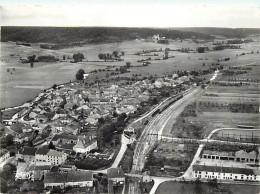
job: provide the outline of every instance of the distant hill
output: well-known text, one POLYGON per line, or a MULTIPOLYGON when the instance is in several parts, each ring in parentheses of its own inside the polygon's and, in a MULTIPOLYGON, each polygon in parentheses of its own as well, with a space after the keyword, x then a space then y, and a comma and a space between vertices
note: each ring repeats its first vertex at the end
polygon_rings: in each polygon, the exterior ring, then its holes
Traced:
POLYGON ((220 35, 229 38, 244 38, 249 35, 256 34, 260 34, 260 28, 222 28, 217 28, 211 27, 213 28, 207 27, 189 27, 185 28, 172 28, 170 29, 178 30, 186 32, 193 32, 205 34, 210 35, 220 35))
POLYGON ((1 28, 1 41, 19 41, 31 43, 53 43, 66 45, 81 43, 95 43, 114 42, 126 40, 133 40, 139 38, 147 38, 152 36, 155 34, 159 34, 167 38, 172 39, 181 38, 181 39, 194 37, 202 39, 213 39, 210 35, 194 32, 189 32, 170 29, 154 28, 127 28, 105 27, 9 27, 5 26, 1 28))

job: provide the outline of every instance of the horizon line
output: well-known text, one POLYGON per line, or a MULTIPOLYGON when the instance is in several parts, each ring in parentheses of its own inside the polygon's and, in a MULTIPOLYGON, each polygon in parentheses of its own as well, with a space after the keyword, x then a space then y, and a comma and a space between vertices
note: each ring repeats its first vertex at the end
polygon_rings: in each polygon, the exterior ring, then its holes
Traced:
POLYGON ((177 28, 217 28, 234 29, 260 29, 260 27, 225 27, 207 26, 198 26, 192 27, 193 26, 180 27, 182 26, 176 27, 159 27, 153 26, 155 27, 149 26, 141 26, 143 27, 137 26, 50 26, 52 25, 48 26, 32 25, 25 25, 21 26, 17 25, 0 25, 0 27, 52 27, 63 28, 68 27, 73 28, 77 28, 81 27, 86 28, 156 28, 160 29, 177 28))

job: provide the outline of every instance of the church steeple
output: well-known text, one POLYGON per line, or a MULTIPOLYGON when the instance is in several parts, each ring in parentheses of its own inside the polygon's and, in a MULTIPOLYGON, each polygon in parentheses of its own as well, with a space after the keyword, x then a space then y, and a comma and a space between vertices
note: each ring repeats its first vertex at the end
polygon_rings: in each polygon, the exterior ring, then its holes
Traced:
POLYGON ((101 97, 101 93, 99 83, 98 81, 97 83, 96 96, 97 100, 98 99, 101 97))

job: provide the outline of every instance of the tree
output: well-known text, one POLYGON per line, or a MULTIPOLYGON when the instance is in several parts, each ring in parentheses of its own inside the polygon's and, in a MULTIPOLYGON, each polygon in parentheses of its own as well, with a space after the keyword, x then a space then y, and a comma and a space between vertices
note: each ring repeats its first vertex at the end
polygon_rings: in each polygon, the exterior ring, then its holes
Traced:
POLYGON ((55 84, 51 87, 55 90, 57 87, 57 85, 55 84))
POLYGON ((48 146, 49 149, 54 149, 55 151, 56 148, 53 143, 52 141, 51 141, 48 146))
POLYGON ((198 53, 204 53, 205 52, 205 48, 204 47, 200 47, 197 49, 198 53))
POLYGON ((76 75, 76 79, 79 80, 83 80, 85 71, 83 69, 79 69, 76 75))
POLYGON ((113 125, 108 124, 104 124, 106 125, 102 125, 99 129, 98 131, 98 135, 99 141, 98 139, 99 146, 103 146, 107 143, 109 143, 112 139, 114 130, 112 126, 113 125))
MULTIPOLYGON (((0 186, 1 190, 1 193, 7 193, 8 189, 6 181, 4 178, 1 178, 1 188, 0 186)), ((1 177, 2 177, 2 176, 1 175, 1 177)))
POLYGON ((16 170, 16 166, 10 163, 4 165, 2 170, 1 173, 1 178, 5 179, 3 180, 7 180, 11 179, 13 174, 16 170))
POLYGON ((115 112, 113 112, 112 116, 115 117, 117 117, 119 115, 115 112))
POLYGON ((124 56, 125 54, 124 50, 123 52, 122 50, 121 55, 124 56))
POLYGON ((120 66, 119 71, 120 69, 120 73, 124 73, 127 72, 126 67, 124 66, 120 66))
POLYGON ((158 99, 155 97, 151 99, 151 104, 154 105, 158 103, 158 99))
POLYGON ((34 55, 30 56, 27 57, 29 63, 34 62, 35 62, 35 60, 36 56, 34 55))
POLYGON ((126 62, 126 68, 130 68, 131 63, 130 62, 126 62))
POLYGON ((103 53, 99 53, 101 54, 98 54, 99 59, 106 59, 106 54, 104 55, 103 53))
POLYGON ((112 55, 116 58, 118 57, 118 51, 113 51, 112 55))
POLYGON ((12 145, 13 145, 14 141, 12 140, 14 139, 13 135, 9 134, 7 135, 5 141, 6 139, 6 144, 7 146, 12 145))
POLYGON ((34 132, 36 136, 38 135, 39 131, 40 130, 35 130, 34 132))
POLYGON ((79 62, 83 60, 84 59, 84 55, 81 53, 76 53, 78 54, 73 54, 74 63, 75 62, 79 62))
POLYGON ((123 113, 119 115, 117 119, 117 121, 121 123, 122 122, 126 119, 124 118, 128 118, 127 117, 126 113, 123 113))
POLYGON ((102 124, 105 123, 105 119, 102 117, 98 119, 98 123, 102 124))

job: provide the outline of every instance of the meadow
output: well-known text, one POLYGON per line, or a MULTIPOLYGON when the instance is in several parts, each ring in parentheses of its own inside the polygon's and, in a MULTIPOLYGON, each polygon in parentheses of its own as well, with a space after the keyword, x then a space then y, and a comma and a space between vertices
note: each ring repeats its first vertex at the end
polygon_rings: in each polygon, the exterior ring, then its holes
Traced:
MULTIPOLYGON (((102 69, 108 66, 124 66, 126 62, 131 62, 132 67, 129 73, 122 74, 119 76, 132 76, 132 74, 140 74, 143 76, 155 75, 162 76, 177 70, 198 70, 208 68, 212 63, 221 58, 230 57, 231 61, 234 59, 233 63, 250 63, 255 62, 259 54, 251 54, 250 57, 245 56, 241 56, 236 59, 236 54, 241 53, 243 49, 216 51, 205 53, 183 53, 176 51, 170 51, 168 56, 175 56, 175 58, 170 58, 167 60, 154 60, 156 57, 162 59, 164 52, 157 52, 158 56, 153 56, 151 62, 147 68, 136 60, 147 59, 147 56, 143 56, 133 55, 137 52, 142 52, 143 50, 160 49, 164 50, 166 48, 174 49, 189 48, 194 50, 202 44, 195 43, 191 40, 170 40, 168 45, 160 44, 153 42, 147 42, 140 40, 127 41, 116 43, 91 44, 57 50, 41 49, 39 43, 31 44, 31 47, 17 45, 13 42, 1 42, 1 59, 0 67, 1 81, 0 85, 1 89, 1 101, 0 108, 7 107, 17 106, 31 99, 39 93, 42 89, 50 87, 54 84, 59 84, 68 82, 75 79, 76 72, 81 68, 88 72, 97 69, 102 69), (70 63, 70 59, 60 62, 42 62, 34 63, 34 68, 30 68, 30 63, 21 63, 19 58, 26 58, 30 55, 52 55, 62 60, 63 55, 71 58, 73 54, 82 52, 86 58, 83 62, 75 63, 70 63), (98 60, 98 53, 111 53, 114 51, 124 51, 125 55, 121 58, 125 61, 111 62, 90 62, 98 60)), ((245 45, 241 45, 249 52, 251 48, 257 49, 259 48, 254 41, 251 47, 245 45)), ((204 43, 205 46, 212 46, 213 42, 204 43)), ((224 65, 229 65, 229 62, 223 62, 224 65)))

